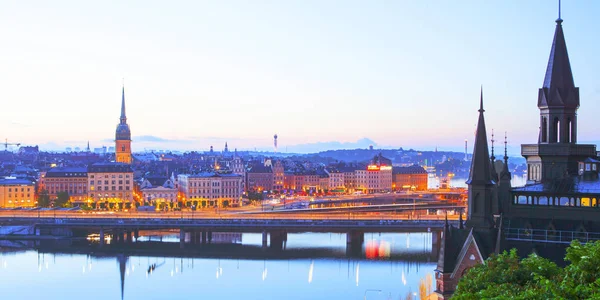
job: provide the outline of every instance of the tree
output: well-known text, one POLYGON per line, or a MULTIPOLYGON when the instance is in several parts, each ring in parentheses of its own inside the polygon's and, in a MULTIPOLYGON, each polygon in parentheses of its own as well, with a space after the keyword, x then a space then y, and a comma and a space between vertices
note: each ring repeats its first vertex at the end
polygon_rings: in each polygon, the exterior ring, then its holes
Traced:
POLYGON ((68 192, 64 191, 57 193, 57 197, 54 202, 54 207, 68 207, 69 205, 69 200, 70 196, 69 196, 68 192))
POLYGON ((573 241, 567 251, 565 260, 571 263, 563 269, 552 262, 533 254, 524 259, 520 260, 515 249, 498 255, 493 255, 487 259, 485 264, 474 267, 467 272, 461 279, 452 299, 600 299, 600 241, 583 245, 577 241, 573 241))
POLYGON ((600 299, 600 241, 583 245, 578 241, 573 241, 567 251, 565 260, 571 263, 564 269, 562 280, 560 280, 559 291, 567 299, 600 299))
POLYGON ((48 191, 44 189, 44 190, 41 191, 38 196, 38 206, 41 207, 49 207, 50 205, 50 197, 48 191))

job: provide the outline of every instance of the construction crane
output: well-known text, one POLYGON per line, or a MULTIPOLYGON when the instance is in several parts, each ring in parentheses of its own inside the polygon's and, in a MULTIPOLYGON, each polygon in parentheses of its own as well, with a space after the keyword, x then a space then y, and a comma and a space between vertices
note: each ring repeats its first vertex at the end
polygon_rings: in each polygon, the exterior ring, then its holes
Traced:
POLYGON ((5 143, 3 143, 5 147, 5 151, 9 151, 7 150, 9 145, 11 146, 15 146, 19 147, 20 145, 20 143, 8 143, 8 141, 9 140, 5 139, 5 143))

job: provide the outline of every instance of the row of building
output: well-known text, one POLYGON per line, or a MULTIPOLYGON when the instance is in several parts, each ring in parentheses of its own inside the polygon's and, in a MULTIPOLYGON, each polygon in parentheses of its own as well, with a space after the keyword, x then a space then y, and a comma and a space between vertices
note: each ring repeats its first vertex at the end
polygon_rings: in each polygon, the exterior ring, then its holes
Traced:
POLYGON ((47 191, 51 199, 56 198, 59 192, 68 192, 72 204, 99 204, 103 206, 110 204, 121 204, 123 208, 129 208, 136 202, 142 205, 157 205, 168 204, 172 207, 179 202, 188 202, 195 201, 206 207, 221 206, 234 206, 239 205, 243 192, 243 177, 236 174, 222 174, 211 172, 192 175, 186 174, 173 175, 169 177, 153 176, 147 176, 136 183, 133 170, 128 163, 112 163, 97 163, 85 168, 54 168, 41 174, 39 189, 47 191))
POLYGON ((428 175, 424 168, 417 165, 405 167, 394 167, 389 159, 379 155, 374 157, 369 164, 340 164, 311 169, 302 168, 298 169, 285 169, 281 161, 266 160, 262 163, 253 163, 245 174, 247 190, 251 192, 320 192, 349 193, 356 192, 371 193, 388 192, 398 190, 426 190, 428 185, 428 175))
POLYGON ((56 167, 40 173, 38 181, 18 178, 0 180, 0 207, 32 207, 37 205, 37 192, 46 191, 51 199, 55 199, 60 192, 67 192, 73 205, 98 204, 103 207, 120 205, 124 208, 129 208, 134 203, 153 205, 167 203, 172 206, 179 201, 200 207, 229 206, 239 206, 245 192, 264 193, 350 193, 358 191, 365 193, 387 192, 402 189, 423 190, 427 188, 427 174, 421 166, 394 167, 384 157, 378 156, 368 164, 334 165, 314 169, 286 170, 283 161, 266 159, 262 162, 245 163, 239 158, 233 159, 228 166, 223 166, 226 171, 219 171, 220 167, 216 166, 214 170, 192 174, 178 174, 174 172, 167 176, 146 175, 136 179, 132 165, 118 162, 94 163, 87 167, 56 167))

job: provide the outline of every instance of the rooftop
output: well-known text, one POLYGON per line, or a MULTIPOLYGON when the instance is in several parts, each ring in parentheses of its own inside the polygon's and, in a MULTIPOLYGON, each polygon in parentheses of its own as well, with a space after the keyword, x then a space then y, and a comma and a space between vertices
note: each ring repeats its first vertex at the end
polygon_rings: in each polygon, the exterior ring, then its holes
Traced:
POLYGON ((573 194, 581 194, 600 193, 600 179, 584 179, 583 176, 574 176, 576 177, 567 178, 539 183, 526 185, 522 187, 513 188, 513 192, 538 193, 543 193, 560 195, 573 194))

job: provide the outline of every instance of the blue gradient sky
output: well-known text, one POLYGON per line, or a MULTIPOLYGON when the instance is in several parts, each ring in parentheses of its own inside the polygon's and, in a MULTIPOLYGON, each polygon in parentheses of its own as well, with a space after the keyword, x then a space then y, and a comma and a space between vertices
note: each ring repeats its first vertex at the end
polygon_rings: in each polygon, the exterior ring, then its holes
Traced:
MULTIPOLYGON (((2 138, 46 147, 81 146, 90 140, 92 147, 110 144, 119 118, 121 82, 125 77, 127 113, 134 138, 133 150, 148 148, 195 149, 221 148, 225 140, 238 149, 271 148, 273 134, 278 132, 280 148, 299 144, 334 141, 351 142, 367 137, 380 146, 421 148, 462 149, 465 137, 472 141, 477 115, 479 88, 483 83, 488 129, 509 133, 510 144, 536 142, 538 134, 537 93, 542 84, 557 17, 556 1, 472 1, 103 1, 95 4, 85 1, 7 1, 0 3, 0 86, 2 138)), ((576 85, 580 87, 579 141, 597 141, 595 121, 600 109, 600 41, 597 37, 600 30, 600 1, 563 1, 563 24, 576 85)))

